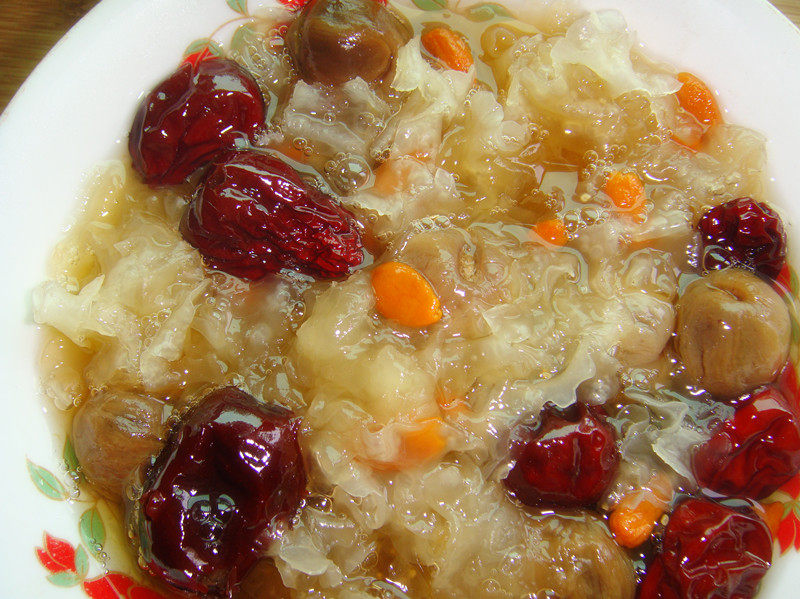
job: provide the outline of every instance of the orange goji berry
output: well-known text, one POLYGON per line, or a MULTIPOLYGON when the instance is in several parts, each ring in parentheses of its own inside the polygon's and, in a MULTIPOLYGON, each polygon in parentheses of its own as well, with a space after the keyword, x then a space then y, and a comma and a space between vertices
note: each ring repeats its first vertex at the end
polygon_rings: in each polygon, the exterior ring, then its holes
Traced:
POLYGON ((474 63, 471 51, 468 43, 461 35, 446 27, 437 27, 422 33, 421 38, 421 43, 426 50, 435 57, 439 59, 451 69, 468 72, 474 63))
POLYGON ((721 121, 721 114, 714 95, 705 83, 693 74, 686 72, 677 74, 678 81, 683 84, 676 94, 681 107, 692 115, 702 124, 710 126, 717 122, 721 121))
POLYGON ((399 433, 400 439, 400 444, 395 456, 390 460, 365 458, 364 461, 376 470, 385 471, 396 471, 421 465, 433 460, 444 452, 447 446, 447 442, 444 432, 444 424, 440 418, 429 418, 418 421, 411 425, 403 426, 399 433))
POLYGON ((426 462, 440 454, 446 446, 446 442, 442 433, 442 424, 438 417, 419 422, 420 427, 408 431, 403 434, 401 442, 401 458, 405 464, 415 465, 426 462))
POLYGON ((376 309, 382 315, 402 325, 419 328, 433 324, 443 317, 440 301, 432 286, 421 273, 409 265, 399 262, 387 262, 376 267, 372 272, 371 282, 376 302, 376 309))
POLYGON ((630 211, 636 208, 642 206, 645 197, 643 183, 635 173, 629 171, 625 172, 616 171, 611 174, 605 184, 605 193, 609 196, 616 207, 622 210, 630 211))
POLYGON ((565 226, 562 220, 558 219, 550 219, 541 221, 532 227, 533 232, 546 241, 554 245, 562 246, 566 244, 568 240, 568 234, 565 226))
POLYGON ((608 522, 609 528, 618 544, 628 548, 635 548, 647 541, 660 518, 664 513, 673 496, 673 489, 670 482, 664 474, 655 474, 644 488, 636 490, 625 495, 610 514, 608 522))

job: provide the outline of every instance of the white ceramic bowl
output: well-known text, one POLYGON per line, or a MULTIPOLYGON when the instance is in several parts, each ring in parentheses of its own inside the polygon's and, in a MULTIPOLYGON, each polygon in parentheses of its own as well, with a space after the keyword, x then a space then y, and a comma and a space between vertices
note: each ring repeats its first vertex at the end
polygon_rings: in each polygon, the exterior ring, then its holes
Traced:
MULTIPOLYGON (((46 257, 76 211, 83 185, 94 164, 125 151, 125 138, 133 111, 144 92, 175 67, 187 45, 219 30, 220 25, 240 17, 247 0, 104 0, 66 35, 32 74, 0 118, 0 234, 5 277, 0 316, 0 382, 4 415, 0 429, 3 499, 0 521, 3 573, 0 577, 0 596, 52 598, 85 597, 147 597, 142 590, 134 592, 125 578, 106 576, 91 552, 89 537, 101 535, 96 516, 109 521, 111 513, 68 498, 70 486, 61 459, 65 438, 50 427, 50 409, 41 403, 36 370, 37 332, 30 315, 30 290, 45 277, 46 257), (49 498, 32 484, 35 477, 54 499, 49 498), (66 542, 45 541, 45 532, 66 542), (48 479, 47 470, 62 483, 48 479)), ((796 197, 800 119, 796 108, 800 92, 800 32, 764 0, 673 0, 667 3, 636 0, 582 0, 585 8, 620 8, 651 54, 700 75, 716 89, 728 120, 762 131, 768 137, 769 169, 775 198, 783 207, 791 233, 798 235, 795 224, 800 218, 800 203, 796 197)), ((791 550, 771 569, 759 598, 782 599, 798 596, 800 555, 791 550)), ((114 526, 105 526, 108 543, 114 526)), ((794 251, 794 264, 800 263, 800 254, 794 251)), ((800 510, 798 502, 786 504, 800 510)))

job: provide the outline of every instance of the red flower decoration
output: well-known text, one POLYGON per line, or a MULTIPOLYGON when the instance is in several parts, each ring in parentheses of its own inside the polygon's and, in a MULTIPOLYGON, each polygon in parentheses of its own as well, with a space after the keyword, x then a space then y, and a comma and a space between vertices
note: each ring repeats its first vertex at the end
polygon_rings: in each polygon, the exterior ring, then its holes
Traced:
POLYGON ((194 68, 201 62, 205 60, 209 60, 218 58, 210 49, 207 45, 199 51, 188 55, 183 58, 182 64, 185 63, 191 64, 194 68))
POLYGON ((763 505, 765 512, 764 517, 774 537, 778 542, 781 555, 792 547, 796 550, 800 550, 800 473, 786 483, 766 500, 763 505))
POLYGON ((93 599, 165 599, 163 595, 139 584, 134 580, 126 575, 119 572, 110 572, 104 576, 84 581, 83 588, 87 595, 93 599))
POLYGON ((793 500, 797 501, 800 496, 800 474, 798 474, 783 485, 778 491, 787 495, 793 500))
POLYGON ((783 520, 779 524, 777 531, 776 537, 779 543, 780 550, 781 554, 785 553, 789 548, 793 546, 795 550, 800 550, 800 519, 794 509, 790 509, 783 520))
POLYGON ((775 279, 775 283, 779 286, 778 291, 783 295, 797 296, 798 290, 798 282, 796 273, 793 270, 788 264, 784 264, 779 273, 775 279))
POLYGON ((307 4, 309 0, 277 0, 282 4, 287 7, 293 10, 299 10, 303 8, 307 4))
POLYGON ((75 550, 69 542, 52 536, 45 531, 44 538, 44 548, 37 547, 36 550, 37 557, 41 564, 52 574, 64 572, 76 573, 75 557, 76 553, 75 550))

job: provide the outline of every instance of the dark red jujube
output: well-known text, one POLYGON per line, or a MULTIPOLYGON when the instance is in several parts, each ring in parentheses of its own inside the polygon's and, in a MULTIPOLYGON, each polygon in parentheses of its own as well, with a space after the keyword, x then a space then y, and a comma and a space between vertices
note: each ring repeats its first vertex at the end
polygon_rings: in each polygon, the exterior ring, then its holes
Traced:
POLYGON ((248 72, 232 60, 214 57, 195 64, 185 63, 175 72, 155 87, 139 106, 129 136, 129 149, 133 167, 149 185, 167 185, 181 183, 199 168, 209 163, 220 151, 234 147, 238 139, 248 143, 254 142, 265 122, 265 103, 258 84, 248 72))
POLYGON ((773 279, 778 276, 786 260, 786 235, 781 219, 774 210, 764 204, 745 197, 733 200, 712 208, 705 213, 698 224, 703 246, 702 266, 707 270, 723 268, 736 265, 752 269, 773 279))
POLYGON ((596 409, 581 403, 562 409, 547 403, 536 422, 519 424, 512 433, 510 454, 515 463, 504 482, 519 500, 527 505, 590 506, 598 501, 616 473, 620 459, 614 431, 596 409))
POLYGON ((756 593, 759 583, 770 566, 772 557, 772 538, 767 526, 750 507, 745 505, 735 508, 704 499, 687 498, 674 509, 664 533, 661 553, 655 557, 639 590, 638 599, 751 599, 756 593))
POLYGON ((648 565, 646 575, 639 587, 637 594, 637 599, 682 599, 681 594, 675 583, 665 569, 663 560, 661 554, 655 556, 652 562, 648 565))
POLYGON ((364 259, 362 241, 353 216, 331 197, 303 181, 298 172, 275 156, 252 150, 227 152, 211 165, 181 223, 181 230, 185 239, 200 251, 209 266, 243 278, 257 279, 285 268, 323 279, 343 278, 364 259))
POLYGON ((305 496, 307 478, 297 438, 300 421, 283 408, 261 404, 256 399, 233 386, 211 392, 193 408, 170 436, 166 446, 147 470, 142 498, 128 506, 128 521, 138 537, 140 560, 152 575, 180 590, 210 596, 228 596, 277 531, 276 525, 293 517, 305 496))
POLYGON ((692 467, 694 475, 701 486, 726 496, 764 499, 797 474, 800 469, 800 426, 796 415, 780 392, 770 387, 758 393, 749 401, 738 407, 732 418, 724 421, 714 431, 710 439, 696 447, 692 456, 692 467))

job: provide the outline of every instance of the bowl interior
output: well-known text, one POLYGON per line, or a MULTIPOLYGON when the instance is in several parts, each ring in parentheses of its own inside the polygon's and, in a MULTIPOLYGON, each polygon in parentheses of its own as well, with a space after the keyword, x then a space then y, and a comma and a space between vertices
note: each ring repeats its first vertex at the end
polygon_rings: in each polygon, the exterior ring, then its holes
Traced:
MULTIPOLYGON (((124 152, 130 117, 144 92, 171 70, 191 41, 207 37, 224 23, 236 24, 245 3, 227 0, 186 0, 180 2, 105 0, 75 27, 42 62, 0 118, 0 216, 5 228, 0 240, 5 258, 6 285, 0 317, 5 339, 0 348, 0 370, 6 415, 0 440, 7 501, 1 516, 6 573, 0 580, 0 595, 49 597, 85 596, 80 584, 50 582, 34 551, 45 546, 44 531, 77 546, 85 537, 78 523, 89 507, 70 498, 69 478, 63 465, 64 436, 52 427, 54 409, 41 403, 36 370, 37 332, 30 315, 30 290, 46 276, 45 264, 52 247, 71 221, 94 164, 124 152)), ((634 0, 584 0, 581 4, 590 9, 619 8, 650 54, 700 75, 716 89, 728 120, 763 132, 768 137, 769 171, 774 201, 781 207, 791 236, 800 215, 800 203, 795 201, 796 140, 800 138, 800 122, 796 115, 796 98, 800 97, 800 33, 764 0, 674 0, 668 6, 634 0)), ((800 556, 790 551, 768 574, 761 598, 794 596, 792 570, 800 565, 800 556)), ((526 11, 525 0, 507 0, 512 10, 526 11)), ((88 579, 101 575, 98 563, 91 562, 88 579)), ((793 263, 800 263, 796 242, 791 247, 793 263)))

